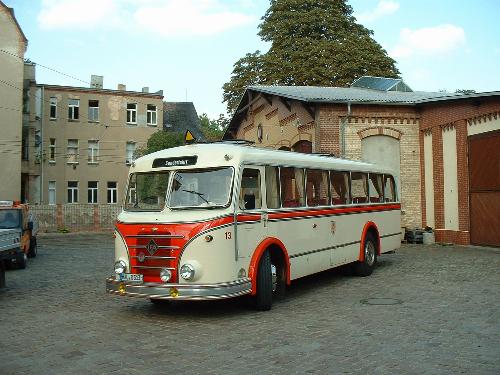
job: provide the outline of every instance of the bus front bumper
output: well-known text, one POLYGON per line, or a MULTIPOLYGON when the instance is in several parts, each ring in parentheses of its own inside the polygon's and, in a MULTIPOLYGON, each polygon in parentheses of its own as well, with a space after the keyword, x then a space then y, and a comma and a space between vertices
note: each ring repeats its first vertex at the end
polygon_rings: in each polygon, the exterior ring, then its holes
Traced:
POLYGON ((244 278, 229 282, 213 284, 182 284, 142 283, 122 281, 118 281, 113 277, 106 278, 106 292, 117 295, 167 300, 210 300, 230 298, 240 296, 251 293, 251 278, 244 278))

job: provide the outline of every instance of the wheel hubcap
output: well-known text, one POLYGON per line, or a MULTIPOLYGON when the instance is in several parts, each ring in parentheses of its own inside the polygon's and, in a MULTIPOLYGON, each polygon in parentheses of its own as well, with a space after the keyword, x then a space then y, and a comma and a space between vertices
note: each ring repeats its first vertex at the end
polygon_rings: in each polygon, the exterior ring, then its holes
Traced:
POLYGON ((375 248, 372 242, 370 241, 368 241, 365 246, 365 262, 370 266, 372 266, 374 262, 375 258, 375 248))
POLYGON ((277 270, 275 265, 273 264, 271 264, 271 268, 272 282, 272 291, 275 292, 277 288, 277 270))

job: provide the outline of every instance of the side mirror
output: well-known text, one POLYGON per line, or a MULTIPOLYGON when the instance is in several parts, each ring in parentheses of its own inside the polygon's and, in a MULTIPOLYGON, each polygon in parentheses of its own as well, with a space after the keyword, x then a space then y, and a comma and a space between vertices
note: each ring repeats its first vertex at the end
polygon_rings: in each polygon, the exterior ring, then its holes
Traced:
POLYGON ((33 230, 33 222, 31 221, 30 220, 27 224, 27 229, 29 230, 33 230))

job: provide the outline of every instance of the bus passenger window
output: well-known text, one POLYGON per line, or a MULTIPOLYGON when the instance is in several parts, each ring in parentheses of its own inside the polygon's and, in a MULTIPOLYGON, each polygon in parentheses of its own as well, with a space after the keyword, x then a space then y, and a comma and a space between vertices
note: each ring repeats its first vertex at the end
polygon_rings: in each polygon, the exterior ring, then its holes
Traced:
POLYGON ((262 205, 261 196, 261 192, 260 171, 256 169, 244 168, 241 181, 240 198, 240 208, 245 210, 260 209, 262 205))
POLYGON ((393 176, 389 175, 384 175, 384 190, 385 202, 393 202, 397 201, 396 195, 395 184, 393 176))
POLYGON ((367 174, 359 172, 352 172, 351 175, 351 189, 352 201, 354 204, 359 203, 368 203, 368 193, 367 174))
POLYGON ((311 207, 318 206, 323 206, 329 204, 328 177, 328 172, 320 170, 306 170, 307 175, 306 180, 306 189, 307 205, 311 207))
POLYGON ((272 209, 280 208, 279 183, 279 178, 278 167, 267 166, 265 169, 266 177, 266 196, 267 208, 272 209))
POLYGON ((373 173, 369 173, 369 188, 370 202, 375 203, 379 202, 383 202, 384 200, 382 180, 382 175, 373 173))
POLYGON ((280 170, 281 193, 282 207, 305 207, 304 190, 304 173, 303 169, 297 168, 286 167, 282 167, 280 170))
POLYGON ((341 205, 350 203, 349 190, 349 172, 344 172, 330 171, 332 201, 333 205, 341 205))

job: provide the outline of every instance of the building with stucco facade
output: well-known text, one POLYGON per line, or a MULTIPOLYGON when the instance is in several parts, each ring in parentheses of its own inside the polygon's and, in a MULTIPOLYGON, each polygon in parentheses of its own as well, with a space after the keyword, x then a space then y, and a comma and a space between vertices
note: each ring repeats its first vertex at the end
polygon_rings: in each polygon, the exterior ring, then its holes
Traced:
POLYGON ((0 129, 0 173, 2 180, 0 187, 0 199, 20 200, 21 187, 21 160, 20 153, 22 140, 23 102, 23 85, 24 55, 26 51, 28 42, 15 17, 13 9, 7 7, 4 3, 0 1, 0 129))

